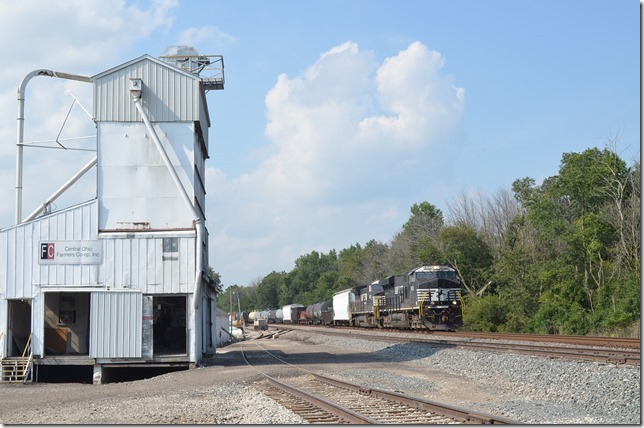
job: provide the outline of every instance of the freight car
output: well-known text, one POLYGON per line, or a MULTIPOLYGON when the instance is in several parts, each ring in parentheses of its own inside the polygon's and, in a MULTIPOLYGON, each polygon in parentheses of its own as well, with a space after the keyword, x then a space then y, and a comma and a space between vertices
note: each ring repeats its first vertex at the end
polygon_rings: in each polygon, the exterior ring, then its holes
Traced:
POLYGON ((299 317, 299 312, 307 310, 304 306, 300 304, 293 304, 287 305, 282 307, 283 315, 283 323, 298 323, 299 317))
POLYGON ((310 305, 306 307, 306 318, 304 319, 300 318, 300 323, 315 324, 327 324, 325 325, 333 324, 333 303, 332 299, 327 301, 321 302, 310 305))

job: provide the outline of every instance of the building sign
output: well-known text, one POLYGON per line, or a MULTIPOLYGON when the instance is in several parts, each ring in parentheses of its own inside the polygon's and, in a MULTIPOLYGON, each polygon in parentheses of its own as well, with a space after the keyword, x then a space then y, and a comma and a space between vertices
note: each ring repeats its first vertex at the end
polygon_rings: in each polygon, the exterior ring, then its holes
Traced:
POLYGON ((40 241, 38 249, 38 259, 40 264, 68 264, 97 265, 102 263, 102 251, 103 249, 102 242, 98 240, 84 240, 80 241, 40 241))

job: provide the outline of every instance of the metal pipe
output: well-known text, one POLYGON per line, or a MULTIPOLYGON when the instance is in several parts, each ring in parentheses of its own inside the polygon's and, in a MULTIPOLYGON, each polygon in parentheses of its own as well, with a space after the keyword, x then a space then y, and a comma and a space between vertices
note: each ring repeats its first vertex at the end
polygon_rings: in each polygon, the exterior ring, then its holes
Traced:
POLYGON ((97 164, 97 156, 96 156, 89 162, 71 178, 62 186, 47 199, 42 205, 33 212, 28 217, 23 220, 23 223, 30 221, 37 217, 40 213, 44 213, 48 206, 77 181, 87 172, 94 166, 97 164))
POLYGON ((33 71, 25 76, 18 88, 18 94, 17 98, 18 104, 17 133, 16 175, 16 197, 15 220, 16 224, 20 224, 22 213, 22 187, 23 165, 23 149, 24 127, 24 106, 26 86, 29 81, 34 77, 39 76, 55 77, 60 78, 85 82, 91 82, 91 78, 84 76, 71 74, 43 69, 39 69, 33 71))
POLYGON ((166 152, 141 103, 140 90, 132 90, 133 101, 135 106, 141 115, 142 119, 154 142, 174 182, 186 204, 191 210, 193 215, 196 234, 196 256, 195 279, 193 298, 194 309, 198 309, 199 304, 201 283, 203 257, 202 256, 202 250, 203 222, 198 212, 192 203, 188 194, 180 180, 166 152))

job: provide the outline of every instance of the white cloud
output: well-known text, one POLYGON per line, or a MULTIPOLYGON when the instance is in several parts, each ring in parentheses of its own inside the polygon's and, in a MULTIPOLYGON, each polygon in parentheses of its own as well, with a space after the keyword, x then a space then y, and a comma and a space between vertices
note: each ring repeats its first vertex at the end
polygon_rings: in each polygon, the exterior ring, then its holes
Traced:
POLYGON ((233 36, 224 32, 217 27, 213 26, 207 26, 209 27, 194 28, 190 28, 182 31, 179 36, 178 41, 178 45, 185 45, 197 48, 200 48, 196 50, 201 54, 208 55, 215 51, 219 52, 225 47, 232 45, 236 43, 236 38, 233 36), (207 49, 202 51, 203 48, 207 49))
MULTIPOLYGON (((0 165, 4 186, 0 187, 0 199, 7 201, 0 210, 0 226, 5 227, 13 223, 14 201, 17 102, 16 91, 23 78, 33 70, 44 69, 90 76, 118 64, 123 53, 135 49, 136 44, 156 31, 169 29, 173 21, 172 11, 178 6, 178 0, 153 0, 146 2, 87 0, 71 0, 60 2, 45 2, 38 0, 0 1, 0 50, 3 54, 3 66, 0 70, 0 144, 0 165)), ((95 134, 94 124, 80 105, 92 113, 91 85, 68 80, 45 77, 35 77, 28 83, 25 105, 25 142, 48 140, 71 138, 95 134), (74 96, 81 102, 70 110, 74 96)), ((40 203, 75 173, 92 157, 93 153, 43 149, 25 148, 23 213, 28 214, 40 203)), ((74 186, 77 197, 59 202, 62 207, 95 196, 95 181, 84 178, 74 186)), ((68 147, 91 147, 95 144, 90 140, 62 143, 68 147)))
POLYGON ((446 151, 455 140, 464 107, 464 90, 455 86, 451 76, 440 73, 446 62, 439 52, 432 51, 418 41, 378 65, 373 52, 361 50, 355 42, 347 42, 326 51, 300 75, 292 77, 282 73, 266 97, 267 116, 266 135, 271 143, 267 156, 255 170, 237 178, 222 180, 223 174, 218 175, 216 195, 208 203, 213 268, 221 273, 225 285, 238 280, 226 277, 226 272, 248 272, 248 280, 275 270, 289 270, 297 257, 312 250, 325 251, 372 239, 389 239, 396 231, 411 204, 428 199, 427 192, 440 188, 442 176, 448 176, 452 159, 446 151), (229 256, 240 252, 246 256, 245 260, 229 256))

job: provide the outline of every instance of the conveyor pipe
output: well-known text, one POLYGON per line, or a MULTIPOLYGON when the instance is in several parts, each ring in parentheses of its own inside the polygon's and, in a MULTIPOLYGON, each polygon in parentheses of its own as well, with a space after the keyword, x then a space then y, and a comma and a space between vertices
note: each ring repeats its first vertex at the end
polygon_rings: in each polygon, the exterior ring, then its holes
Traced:
POLYGON ((40 76, 54 77, 85 82, 92 82, 89 77, 43 69, 37 69, 26 75, 19 85, 17 98, 18 104, 17 131, 16 177, 16 196, 15 219, 16 224, 20 224, 22 215, 22 197, 23 157, 24 120, 24 107, 26 86, 33 77, 40 76))
POLYGON ((141 103, 141 90, 131 90, 132 97, 135 106, 139 112, 147 129, 169 172, 174 182, 186 204, 192 212, 196 234, 196 255, 195 278, 193 297, 193 307, 198 310, 200 296, 203 257, 202 256, 202 240, 204 224, 199 214, 191 201, 189 196, 170 160, 166 152, 141 103))

